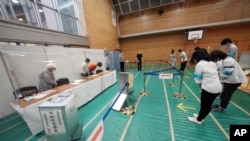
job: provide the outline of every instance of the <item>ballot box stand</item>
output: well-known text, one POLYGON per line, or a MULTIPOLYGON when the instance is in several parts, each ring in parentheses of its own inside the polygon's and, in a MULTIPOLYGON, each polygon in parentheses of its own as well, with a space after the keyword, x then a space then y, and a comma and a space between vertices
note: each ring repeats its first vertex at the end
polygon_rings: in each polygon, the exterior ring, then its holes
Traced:
POLYGON ((48 141, 67 141, 80 139, 82 132, 82 123, 79 122, 78 115, 78 109, 74 99, 76 95, 69 93, 71 92, 66 92, 59 94, 46 101, 40 105, 39 106, 39 110, 43 125, 47 140, 48 141))

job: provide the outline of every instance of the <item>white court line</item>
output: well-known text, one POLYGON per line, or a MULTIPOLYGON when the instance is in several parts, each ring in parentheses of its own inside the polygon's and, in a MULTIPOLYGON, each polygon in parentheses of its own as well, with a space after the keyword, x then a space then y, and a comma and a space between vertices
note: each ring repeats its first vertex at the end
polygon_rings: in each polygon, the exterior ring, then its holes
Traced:
MULTIPOLYGON (((242 107, 238 105, 231 100, 230 99, 230 103, 231 103, 240 110, 249 116, 250 116, 250 113, 242 108, 242 107)), ((185 72, 189 72, 187 73, 192 74, 188 71, 185 72)))
POLYGON ((171 135, 172 141, 175 141, 174 131, 173 126, 172 117, 170 107, 168 96, 166 89, 166 88, 165 84, 166 86, 164 79, 161 81, 163 81, 164 89, 164 93, 166 98, 166 102, 168 109, 169 120, 170 126, 171 135))
POLYGON ((250 115, 250 113, 248 112, 238 105, 231 100, 230 103, 231 103, 243 112, 246 113, 249 117, 250 115))
POLYGON ((25 121, 20 121, 22 122, 19 122, 1 131, 0 130, 0 134, 1 134, 11 129, 12 128, 13 128, 20 124, 24 122, 25 121))
MULTIPOLYGON (((213 115, 212 113, 209 113, 210 116, 219 128, 228 140, 229 140, 229 135, 228 134, 221 125, 218 121, 213 115)), ((188 86, 183 80, 183 83, 186 87, 192 94, 197 100, 198 101, 200 102, 200 100, 195 94, 188 86)), ((181 78, 179 77, 178 77, 179 79, 181 78)))
MULTIPOLYGON (((121 135, 120 141, 123 141, 127 132, 127 131, 129 127, 129 125, 130 125, 134 115, 131 115, 123 131, 122 136, 121 135)), ((137 108, 140 101, 142 97, 142 96, 141 94, 137 100, 135 107, 136 108, 137 108)), ((146 81, 145 86, 146 86, 149 80, 150 76, 149 76, 146 81)), ((151 72, 153 68, 153 64, 151 70, 151 72)))
MULTIPOLYGON (((82 132, 83 131, 97 118, 104 110, 105 109, 108 107, 113 100, 112 98, 97 114, 82 128, 82 132)), ((33 135, 31 136, 26 139, 24 140, 26 141, 30 141, 28 140, 32 138, 37 135, 33 135)), ((139 72, 135 75, 134 79, 137 77, 140 72, 139 72)), ((118 78, 117 82, 119 80, 118 78)))

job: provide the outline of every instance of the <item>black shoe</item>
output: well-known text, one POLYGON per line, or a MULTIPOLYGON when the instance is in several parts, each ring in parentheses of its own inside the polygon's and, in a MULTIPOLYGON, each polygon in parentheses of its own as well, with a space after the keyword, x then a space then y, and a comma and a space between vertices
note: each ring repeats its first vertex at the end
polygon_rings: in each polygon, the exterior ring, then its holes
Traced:
POLYGON ((219 107, 217 108, 212 108, 212 110, 219 112, 223 112, 225 110, 223 108, 219 107))
POLYGON ((215 108, 219 108, 219 105, 212 105, 211 107, 212 109, 215 108))

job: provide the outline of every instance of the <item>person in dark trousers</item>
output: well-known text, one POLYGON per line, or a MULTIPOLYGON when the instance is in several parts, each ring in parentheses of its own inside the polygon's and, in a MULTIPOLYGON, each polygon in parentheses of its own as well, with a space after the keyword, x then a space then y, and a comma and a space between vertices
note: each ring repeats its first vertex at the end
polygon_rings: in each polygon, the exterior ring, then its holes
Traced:
POLYGON ((190 64, 196 64, 194 74, 193 74, 195 82, 199 85, 201 89, 200 108, 199 114, 193 114, 193 116, 188 118, 190 121, 198 124, 202 124, 207 115, 210 113, 212 104, 216 98, 220 93, 222 90, 222 85, 219 79, 219 77, 216 64, 215 63, 211 61, 210 56, 206 50, 204 49, 199 49, 192 54, 192 57, 190 61, 190 64))
POLYGON ((136 57, 137 57, 138 61, 138 71, 141 71, 142 59, 143 56, 141 52, 139 50, 138 53, 136 57))
POLYGON ((221 61, 220 66, 218 66, 219 70, 218 69, 221 82, 224 84, 224 87, 222 92, 220 96, 220 104, 218 105, 214 105, 213 104, 212 109, 220 112, 224 111, 227 107, 233 94, 241 84, 242 83, 247 81, 247 79, 242 69, 238 63, 235 59, 227 55, 227 54, 220 50, 216 50, 211 52, 211 59, 215 62, 221 61))
POLYGON ((178 50, 179 54, 180 58, 181 56, 181 62, 180 71, 183 72, 184 72, 187 62, 187 56, 185 52, 180 49, 178 50))
POLYGON ((123 72, 124 72, 124 61, 125 59, 122 49, 119 54, 120 67, 120 71, 123 72))

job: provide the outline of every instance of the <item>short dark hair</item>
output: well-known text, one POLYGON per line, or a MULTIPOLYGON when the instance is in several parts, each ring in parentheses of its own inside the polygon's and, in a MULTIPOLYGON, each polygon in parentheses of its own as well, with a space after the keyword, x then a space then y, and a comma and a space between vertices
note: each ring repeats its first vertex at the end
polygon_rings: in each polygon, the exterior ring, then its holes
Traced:
POLYGON ((201 48, 198 46, 194 48, 195 51, 201 48))
POLYGON ((180 50, 179 48, 178 52, 182 52, 181 48, 180 50))
POLYGON ((91 59, 87 58, 86 57, 85 62, 89 63, 91 61, 89 60, 91 59))
POLYGON ((211 60, 215 62, 220 60, 224 60, 227 56, 227 54, 220 50, 215 50, 210 53, 211 59, 211 60))
POLYGON ((221 45, 226 45, 228 43, 232 43, 231 39, 230 38, 226 38, 221 41, 221 45))
POLYGON ((195 64, 199 62, 201 60, 211 61, 210 55, 209 54, 206 49, 202 48, 199 49, 193 53, 190 61, 190 64, 195 64))

